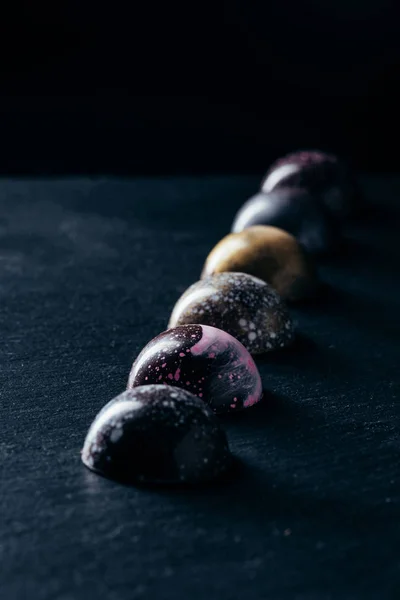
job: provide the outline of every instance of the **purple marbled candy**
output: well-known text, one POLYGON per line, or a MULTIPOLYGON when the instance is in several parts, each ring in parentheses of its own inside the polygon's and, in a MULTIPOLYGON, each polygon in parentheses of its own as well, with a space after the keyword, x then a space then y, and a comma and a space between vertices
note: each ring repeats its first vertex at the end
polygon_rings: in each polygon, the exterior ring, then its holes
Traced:
POLYGON ((199 397, 217 413, 231 412, 252 406, 260 400, 262 395, 262 387, 260 375, 254 361, 244 346, 237 340, 226 332, 211 326, 201 325, 182 325, 163 332, 147 344, 133 364, 128 381, 128 389, 143 385, 164 383, 186 389, 199 397))
POLYGON ((302 151, 291 153, 277 160, 270 168, 261 185, 261 191, 265 194, 282 187, 297 187, 304 188, 317 195, 329 211, 338 218, 343 218, 349 215, 354 209, 358 192, 355 181, 347 167, 335 156, 316 150, 311 151, 302 151))

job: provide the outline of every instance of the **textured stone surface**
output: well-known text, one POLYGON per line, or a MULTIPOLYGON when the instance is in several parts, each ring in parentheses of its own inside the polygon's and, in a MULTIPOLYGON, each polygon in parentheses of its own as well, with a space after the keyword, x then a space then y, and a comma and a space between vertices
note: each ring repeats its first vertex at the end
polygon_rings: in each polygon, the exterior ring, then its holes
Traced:
POLYGON ((250 198, 240 209, 236 215, 231 229, 234 233, 255 225, 271 225, 282 229, 294 235, 302 246, 308 251, 314 253, 326 252, 333 247, 338 237, 337 227, 334 220, 318 198, 304 188, 288 187, 278 188, 268 193, 260 193, 250 198))
POLYGON ((260 278, 268 283, 285 299, 292 301, 300 300, 314 293, 316 286, 316 272, 312 261, 301 248, 294 236, 278 228, 266 226, 252 226, 238 233, 232 233, 223 238, 213 249, 208 256, 202 272, 202 278, 221 272, 244 272, 260 278))
POLYGON ((82 460, 87 467, 106 476, 142 482, 161 483, 174 483, 179 482, 198 483, 210 481, 217 478, 227 470, 230 464, 230 454, 225 434, 220 427, 217 417, 199 398, 185 390, 165 385, 152 385, 140 387, 124 392, 106 405, 98 414, 88 432, 82 452, 82 460))
POLYGON ((285 305, 276 291, 267 283, 253 276, 243 273, 219 273, 199 281, 190 286, 177 302, 173 310, 169 323, 169 327, 193 323, 208 325, 224 330, 240 341, 253 355, 284 347, 293 340, 293 324, 285 305))
POLYGON ((237 411, 251 406, 259 401, 262 395, 262 385, 258 370, 249 353, 243 345, 229 334, 219 329, 203 325, 183 325, 165 331, 149 342, 133 364, 128 383, 128 388, 156 383, 164 383, 186 389, 195 394, 218 413, 237 411))
POLYGON ((356 183, 349 170, 336 156, 316 150, 295 152, 278 159, 270 168, 261 185, 261 191, 267 193, 280 187, 303 187, 317 194, 324 205, 338 218, 345 218, 354 210, 359 192, 356 183))
POLYGON ((378 219, 353 224, 347 235, 351 253, 325 265, 323 275, 332 292, 326 302, 294 309, 299 330, 309 340, 292 351, 266 355, 257 361, 261 375, 272 395, 248 411, 222 419, 232 452, 242 466, 229 483, 200 490, 141 489, 116 484, 83 467, 79 455, 84 438, 96 412, 125 386, 131 358, 163 327, 179 294, 194 281, 209 249, 224 235, 233 208, 257 186, 256 177, 137 178, 2 179, 0 197, 2 256, 0 445, 0 594, 1 600, 237 600, 393 600, 398 598, 400 519, 400 472, 399 449, 400 404, 400 276, 400 245, 398 241, 400 177, 371 175, 362 180, 368 201, 377 206, 378 219))

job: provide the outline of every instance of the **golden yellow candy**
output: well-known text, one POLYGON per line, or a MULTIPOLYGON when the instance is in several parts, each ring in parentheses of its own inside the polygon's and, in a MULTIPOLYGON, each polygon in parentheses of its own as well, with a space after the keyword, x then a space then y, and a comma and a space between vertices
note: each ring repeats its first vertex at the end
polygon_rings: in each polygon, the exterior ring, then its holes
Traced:
POLYGON ((310 258, 304 251, 294 237, 281 229, 269 226, 252 226, 238 233, 229 234, 217 244, 208 256, 202 272, 202 278, 221 272, 241 272, 250 274, 267 282, 285 299, 292 301, 300 300, 311 295, 315 290, 317 283, 316 271, 310 258))

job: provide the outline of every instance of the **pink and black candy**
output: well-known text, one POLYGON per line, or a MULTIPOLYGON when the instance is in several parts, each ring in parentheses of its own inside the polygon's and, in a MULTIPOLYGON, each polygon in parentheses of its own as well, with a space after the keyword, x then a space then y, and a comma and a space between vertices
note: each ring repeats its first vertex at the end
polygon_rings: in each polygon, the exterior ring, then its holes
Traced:
POLYGON ((321 253, 326 252, 333 248, 338 236, 336 223, 326 208, 317 198, 304 188, 288 187, 278 187, 269 193, 260 193, 252 197, 240 208, 234 220, 231 231, 236 233, 255 225, 266 225, 278 227, 295 236, 300 244, 308 251, 312 253, 321 253))
POLYGON ((355 181, 347 166, 334 155, 315 150, 313 151, 301 151, 289 154, 278 160, 271 166, 261 185, 261 192, 267 193, 282 187, 290 187, 305 188, 312 193, 317 195, 329 211, 336 217, 340 219, 345 218, 355 210, 359 201, 359 191, 355 181))
POLYGON ((183 483, 197 484, 214 480, 225 474, 230 467, 232 460, 225 434, 219 424, 217 417, 199 398, 185 390, 165 385, 150 385, 126 391, 107 404, 96 417, 87 434, 82 452, 82 461, 89 469, 108 477, 125 481, 168 484, 183 483))
POLYGON ((162 333, 147 344, 133 364, 128 383, 128 390, 138 386, 163 383, 185 389, 198 396, 216 413, 235 412, 251 406, 259 401, 262 395, 262 385, 258 370, 250 354, 240 342, 226 332, 211 326, 194 324, 178 326, 162 333))

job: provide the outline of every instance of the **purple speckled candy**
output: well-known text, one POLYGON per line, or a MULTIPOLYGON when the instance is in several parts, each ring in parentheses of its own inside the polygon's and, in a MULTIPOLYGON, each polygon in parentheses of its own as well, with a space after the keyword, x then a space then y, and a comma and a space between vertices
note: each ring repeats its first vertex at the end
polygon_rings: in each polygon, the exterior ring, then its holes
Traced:
POLYGON ((250 354, 240 342, 227 333, 214 327, 196 324, 179 326, 163 332, 147 344, 133 364, 128 381, 128 389, 143 385, 164 383, 186 389, 199 397, 217 413, 231 412, 252 406, 260 400, 262 395, 261 379, 257 368, 250 354))
POLYGON ((98 413, 87 434, 82 452, 82 462, 90 469, 108 477, 135 482, 162 483, 202 483, 216 479, 227 471, 231 464, 231 457, 225 434, 222 430, 214 413, 198 398, 186 390, 164 385, 148 385, 126 391, 111 401, 98 413))
POLYGON ((347 167, 335 156, 316 150, 311 151, 302 151, 291 153, 277 160, 270 168, 261 185, 261 191, 267 193, 282 187, 297 187, 304 188, 317 195, 329 211, 338 218, 343 218, 353 211, 357 194, 356 184, 347 167))

